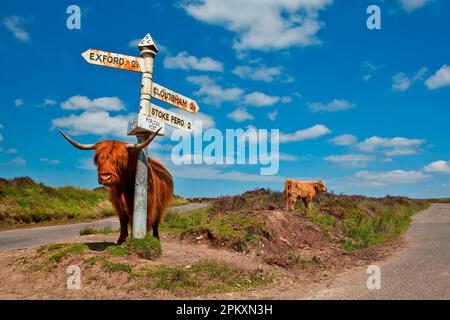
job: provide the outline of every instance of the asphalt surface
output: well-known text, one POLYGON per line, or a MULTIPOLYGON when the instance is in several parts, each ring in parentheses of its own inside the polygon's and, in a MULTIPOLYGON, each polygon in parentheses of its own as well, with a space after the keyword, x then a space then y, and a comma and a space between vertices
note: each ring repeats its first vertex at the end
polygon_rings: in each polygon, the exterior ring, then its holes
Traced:
POLYGON ((320 289, 304 297, 308 299, 450 299, 450 204, 433 204, 430 208, 415 215, 411 226, 407 233, 406 238, 407 243, 406 247, 383 262, 377 264, 380 268, 381 274, 380 289, 368 290, 367 285, 367 279, 372 275, 366 273, 367 267, 361 268, 337 278, 326 284, 320 289))
MULTIPOLYGON (((80 230, 89 227, 93 227, 102 228, 106 227, 117 228, 119 225, 119 221, 117 217, 90 222, 87 222, 41 227, 26 228, 11 230, 0 232, 0 252, 10 251, 19 249, 36 247, 43 244, 60 241, 76 236, 79 236, 80 230)), ((207 204, 201 203, 191 203, 191 204, 170 208, 168 212, 181 213, 207 206, 207 204)))

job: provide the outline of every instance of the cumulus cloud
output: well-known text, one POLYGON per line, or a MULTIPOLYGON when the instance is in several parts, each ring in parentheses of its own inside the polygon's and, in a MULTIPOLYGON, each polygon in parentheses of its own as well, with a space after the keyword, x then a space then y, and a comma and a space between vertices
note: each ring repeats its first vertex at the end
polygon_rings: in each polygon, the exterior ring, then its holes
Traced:
POLYGON ((205 71, 214 71, 219 72, 223 71, 223 64, 220 62, 209 57, 204 57, 198 58, 194 56, 190 55, 185 51, 179 53, 175 56, 165 56, 163 63, 165 68, 172 69, 192 70, 205 71))
POLYGON ((347 146, 354 145, 357 141, 357 137, 353 135, 349 134, 343 134, 330 139, 330 141, 336 145, 343 146, 347 146))
POLYGON ((275 80, 280 79, 283 74, 282 69, 279 67, 252 66, 251 66, 244 65, 242 66, 238 66, 233 69, 232 73, 240 77, 240 78, 249 79, 256 80, 254 81, 272 82, 275 80))
POLYGON ((273 105, 279 102, 284 103, 288 103, 292 101, 293 100, 289 97, 285 96, 284 97, 278 96, 272 96, 265 94, 261 92, 255 92, 245 95, 244 99, 244 103, 248 105, 259 107, 264 107, 273 105))
POLYGON ((275 121, 276 120, 278 115, 278 111, 276 109, 275 111, 267 113, 268 118, 272 121, 275 121))
POLYGON ((434 1, 436 0, 398 0, 400 4, 401 8, 407 12, 411 12, 421 8, 434 1))
POLYGON ((360 168, 365 167, 366 167, 368 163, 375 160, 374 157, 366 155, 360 154, 348 154, 346 155, 333 155, 325 157, 324 160, 331 162, 336 163, 343 166, 360 168))
POLYGON ((126 136, 129 117, 122 115, 111 116, 107 111, 96 111, 94 112, 86 111, 79 115, 72 114, 66 117, 57 118, 52 120, 52 129, 61 128, 67 130, 69 134, 74 135, 96 134, 97 135, 106 136, 110 135, 120 137, 126 136))
POLYGON ((248 112, 245 108, 237 108, 226 116, 237 122, 242 122, 248 120, 253 120, 254 118, 254 116, 248 112))
POLYGON ((217 84, 214 79, 207 76, 201 75, 203 76, 191 76, 187 77, 187 81, 197 85, 200 87, 198 91, 195 92, 196 95, 202 97, 203 101, 208 104, 219 105, 224 102, 231 102, 239 100, 242 96, 244 92, 242 89, 235 87, 228 88, 224 88, 217 84))
POLYGON ((413 85, 418 81, 423 80, 424 76, 428 72, 428 68, 424 67, 420 69, 413 75, 409 77, 405 72, 401 72, 393 76, 392 79, 393 83, 392 84, 392 89, 393 91, 404 92, 406 91, 413 85))
POLYGON ((395 171, 360 171, 356 173, 354 177, 356 178, 355 183, 361 185, 376 187, 381 187, 389 185, 402 184, 410 184, 414 183, 419 182, 429 177, 423 173, 419 171, 393 170, 395 171))
POLYGON ((425 172, 434 173, 441 173, 450 174, 450 161, 446 161, 441 160, 430 163, 430 164, 425 166, 424 169, 425 172))
POLYGON ((327 112, 336 112, 345 110, 353 108, 355 105, 345 100, 341 100, 335 99, 334 100, 328 103, 308 103, 308 107, 311 111, 316 112, 324 111, 327 112))
POLYGON ((425 83, 428 89, 432 90, 436 89, 450 85, 450 65, 445 64, 433 75, 426 80, 425 83))
POLYGON ((198 1, 183 1, 180 6, 190 15, 198 20, 215 25, 219 25, 236 34, 232 46, 237 50, 255 49, 260 50, 275 50, 295 46, 307 46, 320 43, 317 34, 325 24, 319 18, 319 13, 332 3, 332 0, 318 0, 314 1, 296 0, 269 1, 251 0, 202 0, 198 1))
POLYGON ((368 138, 356 145, 361 151, 371 152, 376 151, 380 151, 389 156, 404 155, 416 154, 420 151, 420 147, 426 142, 422 139, 412 139, 400 137, 390 138, 384 138, 375 136, 368 138))
POLYGON ((293 133, 280 133, 280 143, 285 143, 301 141, 315 139, 327 134, 331 132, 326 126, 318 124, 309 128, 299 130, 293 133))
POLYGON ((362 66, 365 72, 365 73, 362 78, 365 81, 369 81, 377 71, 378 70, 384 67, 384 65, 376 65, 368 61, 364 61, 362 66))
POLYGON ((31 38, 29 34, 25 29, 25 25, 27 21, 24 17, 18 16, 9 16, 11 17, 6 17, 3 21, 3 25, 5 26, 8 31, 10 31, 13 36, 13 37, 22 42, 28 42, 31 38))
MULTIPOLYGON (((16 154, 18 153, 17 149, 13 148, 6 149, 0 148, 0 153, 11 154, 16 154)), ((0 140, 1 142, 1 138, 0 140)))
POLYGON ((10 161, 0 163, 0 166, 4 166, 13 165, 21 166, 26 165, 26 160, 21 157, 15 157, 15 158, 8 160, 10 161))
POLYGON ((57 101, 53 99, 47 99, 49 98, 45 99, 44 100, 41 104, 42 107, 53 106, 57 104, 57 101))
POLYGON ((91 99, 85 96, 77 95, 71 97, 67 100, 61 103, 61 108, 67 110, 81 110, 98 111, 102 110, 109 111, 117 111, 126 109, 123 103, 119 98, 115 97, 106 97, 91 99))
POLYGON ((40 161, 46 164, 51 165, 56 165, 60 163, 60 161, 58 160, 54 160, 46 158, 41 158, 40 161))
POLYGON ((16 98, 14 102, 15 106, 19 107, 23 105, 24 103, 24 101, 22 99, 18 98, 17 100, 16 98))

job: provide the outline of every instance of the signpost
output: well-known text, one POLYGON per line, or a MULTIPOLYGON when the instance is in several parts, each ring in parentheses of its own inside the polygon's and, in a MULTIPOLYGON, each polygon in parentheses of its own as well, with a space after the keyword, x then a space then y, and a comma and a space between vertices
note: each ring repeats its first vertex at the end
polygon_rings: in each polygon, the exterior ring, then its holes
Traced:
POLYGON ((153 87, 151 93, 151 95, 155 98, 163 101, 190 112, 195 113, 199 111, 199 107, 196 101, 192 99, 186 97, 182 95, 164 87, 156 83, 153 83, 153 87))
POLYGON ((191 132, 193 128, 193 124, 192 120, 191 120, 171 111, 165 109, 155 105, 151 103, 150 112, 150 116, 163 122, 167 124, 186 131, 191 132))
MULTIPOLYGON (((164 135, 165 124, 190 132, 193 128, 193 122, 189 119, 183 116, 155 105, 151 103, 151 98, 153 97, 192 113, 198 112, 199 108, 196 101, 157 84, 153 82, 153 74, 154 58, 158 50, 150 35, 151 34, 147 34, 138 45, 141 53, 141 57, 136 57, 94 49, 90 49, 82 53, 83 58, 89 63, 114 68, 133 71, 142 73, 141 87, 140 106, 139 114, 135 117, 131 119, 128 125, 128 135, 136 135, 139 142, 145 141, 149 136, 150 133, 155 132, 161 129, 158 134, 164 135)), ((144 238, 147 233, 147 206, 148 172, 147 162, 148 158, 148 154, 147 147, 139 151, 137 163, 133 214, 132 237, 137 238, 144 238)))
POLYGON ((103 66, 110 67, 127 70, 139 72, 143 72, 144 60, 141 58, 135 57, 114 53, 94 49, 90 49, 82 53, 82 57, 89 63, 103 66))

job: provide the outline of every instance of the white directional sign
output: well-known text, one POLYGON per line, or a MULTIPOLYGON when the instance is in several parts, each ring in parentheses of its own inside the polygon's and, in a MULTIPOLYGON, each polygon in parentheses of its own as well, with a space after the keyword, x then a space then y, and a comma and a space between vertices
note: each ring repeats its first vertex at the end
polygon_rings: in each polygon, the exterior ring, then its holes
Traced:
POLYGON ((151 104, 150 109, 150 116, 159 120, 167 124, 186 131, 191 132, 193 128, 193 124, 192 120, 191 120, 171 111, 165 109, 161 107, 151 104))
POLYGON ((128 135, 134 135, 142 133, 155 132, 162 127, 158 134, 159 135, 164 135, 165 129, 165 124, 160 121, 147 115, 141 114, 135 117, 130 120, 128 124, 128 135))
POLYGON ((108 52, 94 49, 90 49, 82 53, 83 58, 89 63, 109 67, 139 72, 143 72, 144 65, 144 61, 142 58, 136 57, 115 53, 108 52))
POLYGON ((153 81, 151 95, 153 97, 168 103, 192 113, 195 113, 199 111, 199 107, 196 101, 192 99, 186 97, 182 95, 164 87, 154 82, 153 81))

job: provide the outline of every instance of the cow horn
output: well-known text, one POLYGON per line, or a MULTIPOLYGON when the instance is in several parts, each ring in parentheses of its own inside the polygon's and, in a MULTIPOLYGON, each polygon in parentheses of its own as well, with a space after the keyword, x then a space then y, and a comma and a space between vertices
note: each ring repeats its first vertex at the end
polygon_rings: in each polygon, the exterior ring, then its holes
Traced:
POLYGON ((63 136, 66 140, 67 140, 75 147, 82 150, 90 150, 95 149, 95 144, 83 144, 79 143, 71 138, 66 134, 62 131, 58 129, 58 130, 63 136))
POLYGON ((161 126, 157 131, 146 140, 143 142, 135 144, 129 144, 128 143, 127 148, 134 148, 140 150, 146 148, 153 140, 162 128, 161 126))

